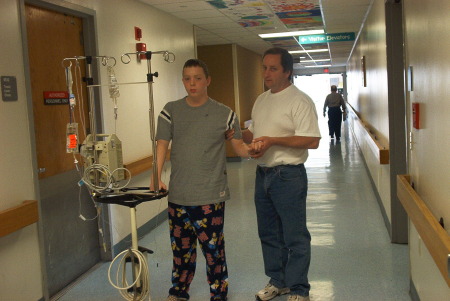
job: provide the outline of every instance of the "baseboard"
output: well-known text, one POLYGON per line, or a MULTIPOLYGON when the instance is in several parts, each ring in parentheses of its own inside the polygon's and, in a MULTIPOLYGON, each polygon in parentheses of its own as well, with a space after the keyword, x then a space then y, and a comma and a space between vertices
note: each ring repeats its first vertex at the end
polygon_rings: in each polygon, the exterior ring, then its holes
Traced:
POLYGON ((420 298, 413 282, 411 278, 410 281, 410 296, 412 301, 420 301, 420 298))
POLYGON ((239 157, 227 157, 226 160, 228 162, 241 162, 242 160, 242 158, 238 156, 239 157))
POLYGON ((356 144, 364 163, 365 168, 367 171, 371 184, 373 190, 382 215, 385 226, 389 234, 391 241, 392 239, 391 224, 385 210, 382 200, 380 196, 376 185, 371 174, 364 155, 359 144, 356 136, 353 129, 350 125, 348 125, 355 141, 357 142, 356 144))

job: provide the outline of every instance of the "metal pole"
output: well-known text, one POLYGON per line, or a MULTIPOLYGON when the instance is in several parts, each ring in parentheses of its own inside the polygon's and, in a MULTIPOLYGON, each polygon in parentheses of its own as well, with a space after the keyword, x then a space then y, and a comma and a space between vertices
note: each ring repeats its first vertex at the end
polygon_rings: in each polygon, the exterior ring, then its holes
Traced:
POLYGON ((148 82, 149 102, 149 116, 150 136, 152 143, 152 153, 153 157, 152 164, 153 180, 154 190, 157 195, 159 192, 159 183, 157 175, 158 175, 157 156, 156 148, 155 129, 155 117, 154 110, 153 91, 152 87, 153 83, 153 74, 151 74, 151 54, 147 56, 148 82))

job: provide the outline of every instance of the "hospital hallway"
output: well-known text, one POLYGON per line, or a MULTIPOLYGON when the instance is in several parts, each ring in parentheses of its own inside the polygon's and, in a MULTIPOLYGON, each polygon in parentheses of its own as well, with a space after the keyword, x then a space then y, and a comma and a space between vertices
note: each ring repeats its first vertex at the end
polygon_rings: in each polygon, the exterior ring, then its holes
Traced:
MULTIPOLYGON (((327 134, 327 124, 325 118, 319 116, 322 138, 319 148, 311 151, 306 165, 309 181, 309 189, 307 203, 308 226, 312 236, 312 259, 309 274, 311 289, 310 296, 312 301, 324 301, 411 300, 409 294, 409 271, 408 246, 391 243, 365 164, 347 122, 343 123, 343 132, 341 142, 331 141, 327 134)), ((243 301, 254 300, 254 294, 266 285, 268 280, 264 273, 260 243, 257 234, 255 211, 253 200, 255 167, 254 160, 244 160, 240 162, 228 162, 228 178, 232 197, 226 204, 225 232, 226 248, 229 273, 229 301, 243 301)), ((160 224, 151 232, 140 239, 139 245, 153 250, 154 254, 148 256, 150 279, 150 292, 152 301, 164 301, 167 296, 171 277, 171 250, 167 220, 155 221, 160 224)), ((103 262, 54 299, 64 301, 87 300, 123 300, 118 291, 111 286, 108 280, 108 269, 111 262, 103 262)), ((206 280, 205 262, 198 247, 198 261, 196 275, 190 289, 191 301, 209 301, 209 292, 206 280)), ((280 301, 288 300, 286 295, 271 300, 280 301)), ((116 271, 113 267, 111 272, 114 278, 116 271)))

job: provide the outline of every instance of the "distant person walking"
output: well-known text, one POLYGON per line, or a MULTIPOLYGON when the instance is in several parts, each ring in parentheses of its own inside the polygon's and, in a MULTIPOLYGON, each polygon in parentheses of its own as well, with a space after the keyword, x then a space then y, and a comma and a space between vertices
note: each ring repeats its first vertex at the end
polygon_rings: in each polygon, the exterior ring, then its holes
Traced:
POLYGON ((331 139, 336 138, 339 142, 341 135, 341 131, 342 113, 346 114, 346 105, 344 100, 341 94, 337 93, 337 88, 334 84, 331 87, 331 93, 327 95, 324 105, 323 110, 323 116, 326 117, 326 110, 328 106, 328 120, 329 134, 331 139), (342 111, 340 110, 342 105, 342 111))

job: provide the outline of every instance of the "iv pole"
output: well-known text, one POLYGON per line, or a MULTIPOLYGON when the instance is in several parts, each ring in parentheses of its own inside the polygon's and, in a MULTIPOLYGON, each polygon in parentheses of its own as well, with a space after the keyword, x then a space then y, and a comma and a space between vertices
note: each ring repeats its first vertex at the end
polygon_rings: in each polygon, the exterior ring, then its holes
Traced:
MULTIPOLYGON (((142 252, 154 253, 151 250, 138 246, 138 241, 136 215, 136 206, 143 202, 160 199, 168 195, 168 191, 160 191, 159 187, 158 179, 155 175, 153 178, 154 191, 141 191, 148 190, 146 187, 124 188, 117 190, 107 188, 101 191, 91 191, 91 195, 95 197, 97 202, 111 204, 116 204, 130 207, 130 216, 132 243, 131 249, 126 250, 115 257, 110 266, 108 273, 109 280, 112 286, 119 290, 122 296, 128 300, 142 300, 149 295, 149 277, 147 261, 142 252), (112 282, 110 271, 114 263, 118 258, 122 258, 120 263, 123 264, 122 273, 122 287, 119 286, 119 267, 116 277, 117 285, 112 282), (133 281, 130 285, 126 279, 126 263, 127 261, 132 263, 132 277, 133 281)), ((145 52, 138 51, 133 53, 126 53, 121 56, 122 63, 127 64, 131 62, 130 55, 136 54, 138 58, 142 55, 145 55, 147 62, 147 80, 149 100, 149 118, 150 136, 152 143, 153 162, 152 166, 154 176, 157 172, 157 160, 155 130, 155 120, 152 83, 154 77, 158 77, 158 72, 151 73, 151 60, 152 54, 162 54, 165 61, 171 63, 175 61, 175 55, 169 51, 145 52)), ((95 106, 91 88, 103 85, 93 85, 91 65, 93 57, 76 57, 74 58, 67 58, 63 60, 63 67, 70 68, 64 66, 65 60, 73 60, 86 59, 87 65, 87 76, 85 80, 89 89, 89 98, 90 108, 89 112, 91 131, 94 144, 96 141, 95 106)), ((103 65, 107 65, 109 59, 113 59, 115 66, 116 61, 114 58, 101 56, 96 58, 101 58, 103 65)), ((97 172, 95 178, 95 184, 100 183, 97 172)), ((135 84, 139 83, 114 83, 114 85, 135 84)), ((97 162, 98 157, 96 152, 94 152, 94 162, 97 162)))
MULTIPOLYGON (((175 55, 168 51, 158 51, 154 52, 148 51, 140 51, 132 53, 126 53, 121 56, 121 59, 124 64, 128 64, 131 60, 130 55, 136 54, 139 59, 141 54, 145 55, 147 62, 147 71, 148 69, 147 78, 149 98, 149 114, 150 136, 152 143, 153 154, 152 167, 153 175, 156 175, 158 171, 157 168, 156 140, 155 137, 155 116, 154 112, 153 91, 153 77, 158 77, 158 72, 151 73, 151 59, 153 54, 162 54, 165 61, 171 63, 175 61, 175 55)), ((159 185, 157 177, 153 176, 153 186, 157 195, 159 192, 159 185)))
MULTIPOLYGON (((123 256, 128 256, 132 264, 132 273, 134 282, 130 285, 125 281, 122 281, 126 287, 120 288, 113 284, 110 278, 110 283, 115 287, 121 290, 122 296, 129 300, 141 300, 149 294, 149 279, 148 266, 146 260, 141 251, 151 253, 152 251, 138 246, 138 241, 136 215, 136 206, 142 202, 158 199, 167 196, 168 192, 159 190, 158 178, 153 176, 153 183, 154 191, 150 191, 148 198, 142 197, 147 193, 141 194, 133 194, 132 190, 129 198, 116 203, 128 206, 130 210, 132 245, 131 250, 125 250, 115 258, 111 264, 110 269, 116 259, 120 257, 122 253, 128 253, 123 256), (125 288, 128 292, 122 292, 125 288), (134 256, 139 259, 135 260, 134 256)), ((151 73, 151 62, 152 54, 162 54, 166 62, 172 63, 175 59, 175 55, 168 51, 144 52, 125 53, 121 56, 121 60, 125 65, 131 62, 130 55, 136 54, 139 58, 144 53, 147 60, 147 80, 149 100, 149 118, 150 136, 152 143, 153 163, 152 165, 153 175, 157 174, 157 158, 155 132, 155 120, 153 96, 153 78, 158 76, 157 72, 151 73)), ((123 198, 125 195, 119 195, 114 198, 123 198)), ((151 295, 148 299, 151 300, 151 295)), ((128 190, 123 191, 128 192, 128 190)))

